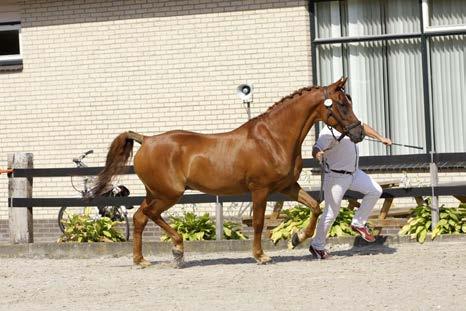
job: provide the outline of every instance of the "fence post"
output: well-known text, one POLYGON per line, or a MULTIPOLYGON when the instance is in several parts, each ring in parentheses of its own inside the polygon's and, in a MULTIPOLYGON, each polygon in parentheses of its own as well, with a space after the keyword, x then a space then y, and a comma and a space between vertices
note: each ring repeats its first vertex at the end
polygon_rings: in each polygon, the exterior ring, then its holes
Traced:
MULTIPOLYGON (((33 214, 32 207, 22 208, 13 207, 10 203, 9 210, 9 227, 10 241, 12 244, 23 243, 33 243, 33 214)), ((32 189, 33 181, 32 177, 24 178, 14 178, 14 171, 9 179, 9 202, 11 198, 32 198, 32 189)), ((27 168, 33 168, 33 153, 15 153, 13 154, 8 154, 8 169, 27 168)))
POLYGON ((438 185, 438 167, 436 163, 432 160, 430 164, 430 178, 432 190, 431 212, 431 219, 432 223, 431 226, 432 230, 434 229, 437 224, 439 220, 439 209, 438 196, 435 195, 435 191, 434 190, 438 185))
POLYGON ((223 202, 220 202, 219 200, 219 196, 216 196, 216 240, 222 240, 223 238, 223 225, 224 221, 223 214, 223 202))

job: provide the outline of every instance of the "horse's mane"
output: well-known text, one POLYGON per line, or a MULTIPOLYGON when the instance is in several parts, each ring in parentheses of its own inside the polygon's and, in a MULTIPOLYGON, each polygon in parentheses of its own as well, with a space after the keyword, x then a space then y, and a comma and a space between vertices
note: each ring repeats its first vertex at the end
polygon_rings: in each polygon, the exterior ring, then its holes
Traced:
POLYGON ((265 112, 253 118, 252 120, 258 119, 269 114, 272 111, 276 110, 276 108, 281 107, 283 103, 290 99, 294 98, 296 96, 302 96, 304 92, 307 92, 315 90, 321 88, 318 86, 307 86, 309 87, 304 87, 295 91, 289 95, 285 96, 281 99, 268 108, 265 112))

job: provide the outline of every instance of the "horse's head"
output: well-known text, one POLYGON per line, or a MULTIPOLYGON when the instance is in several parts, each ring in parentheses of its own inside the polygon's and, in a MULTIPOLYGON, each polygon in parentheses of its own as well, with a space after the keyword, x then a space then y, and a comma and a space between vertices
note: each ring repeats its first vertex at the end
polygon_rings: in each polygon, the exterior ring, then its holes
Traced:
POLYGON ((321 119, 329 126, 333 127, 343 134, 347 135, 354 143, 358 143, 364 139, 365 133, 362 124, 355 115, 352 108, 351 96, 345 92, 344 88, 347 78, 341 78, 341 79, 332 84, 322 88, 323 98, 322 96, 321 110, 321 119))

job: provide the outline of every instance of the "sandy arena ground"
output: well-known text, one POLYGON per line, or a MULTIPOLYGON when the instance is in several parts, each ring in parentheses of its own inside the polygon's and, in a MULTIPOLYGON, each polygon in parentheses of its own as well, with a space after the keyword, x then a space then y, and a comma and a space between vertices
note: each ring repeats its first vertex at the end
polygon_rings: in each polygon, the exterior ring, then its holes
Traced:
POLYGON ((389 247, 383 246, 346 249, 340 246, 332 248, 334 258, 326 261, 311 260, 306 249, 290 251, 283 250, 268 253, 274 257, 274 264, 263 266, 256 265, 248 253, 186 254, 186 265, 184 269, 173 269, 169 257, 147 258, 155 264, 145 270, 132 266, 130 257, 90 259, 0 259, 0 310, 194 310, 413 310, 466 310, 466 242, 443 242, 422 244, 403 244, 389 247))

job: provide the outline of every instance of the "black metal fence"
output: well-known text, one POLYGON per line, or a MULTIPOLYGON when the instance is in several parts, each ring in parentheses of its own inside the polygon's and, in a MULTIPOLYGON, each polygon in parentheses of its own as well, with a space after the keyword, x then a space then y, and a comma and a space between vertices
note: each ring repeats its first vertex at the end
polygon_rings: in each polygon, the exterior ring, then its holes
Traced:
MULTIPOLYGON (((361 157, 359 164, 360 168, 367 171, 379 171, 383 172, 394 171, 415 170, 424 171, 428 170, 432 159, 440 170, 444 169, 453 170, 466 170, 466 153, 446 153, 444 154, 436 154, 432 156, 427 154, 361 157)), ((125 205, 140 205, 144 198, 140 196, 132 196, 128 197, 100 197, 89 201, 81 198, 20 198, 10 197, 8 203, 9 207, 47 207, 80 206, 125 205)), ((382 198, 387 198, 431 196, 433 191, 436 196, 457 195, 466 195, 466 181, 457 183, 444 184, 433 187, 394 188, 384 189, 382 198)), ((9 178, 24 177, 30 178, 51 177, 82 176, 96 175, 104 168, 100 167, 88 167, 86 168, 79 168, 15 169, 13 173, 9 174, 9 178)), ((244 202, 251 202, 250 194, 223 196, 217 196, 206 194, 186 194, 180 199, 179 204, 189 203, 244 202)), ((320 173, 320 165, 313 159, 304 159, 304 168, 310 168, 312 172, 316 174, 320 173)), ((289 201, 289 197, 276 193, 269 196, 269 201, 289 201)), ((344 197, 349 198, 362 198, 363 194, 349 190, 344 197)), ((307 191, 310 195, 316 198, 320 195, 318 188, 307 191)), ((133 166, 129 166, 124 174, 134 174, 133 166)))

